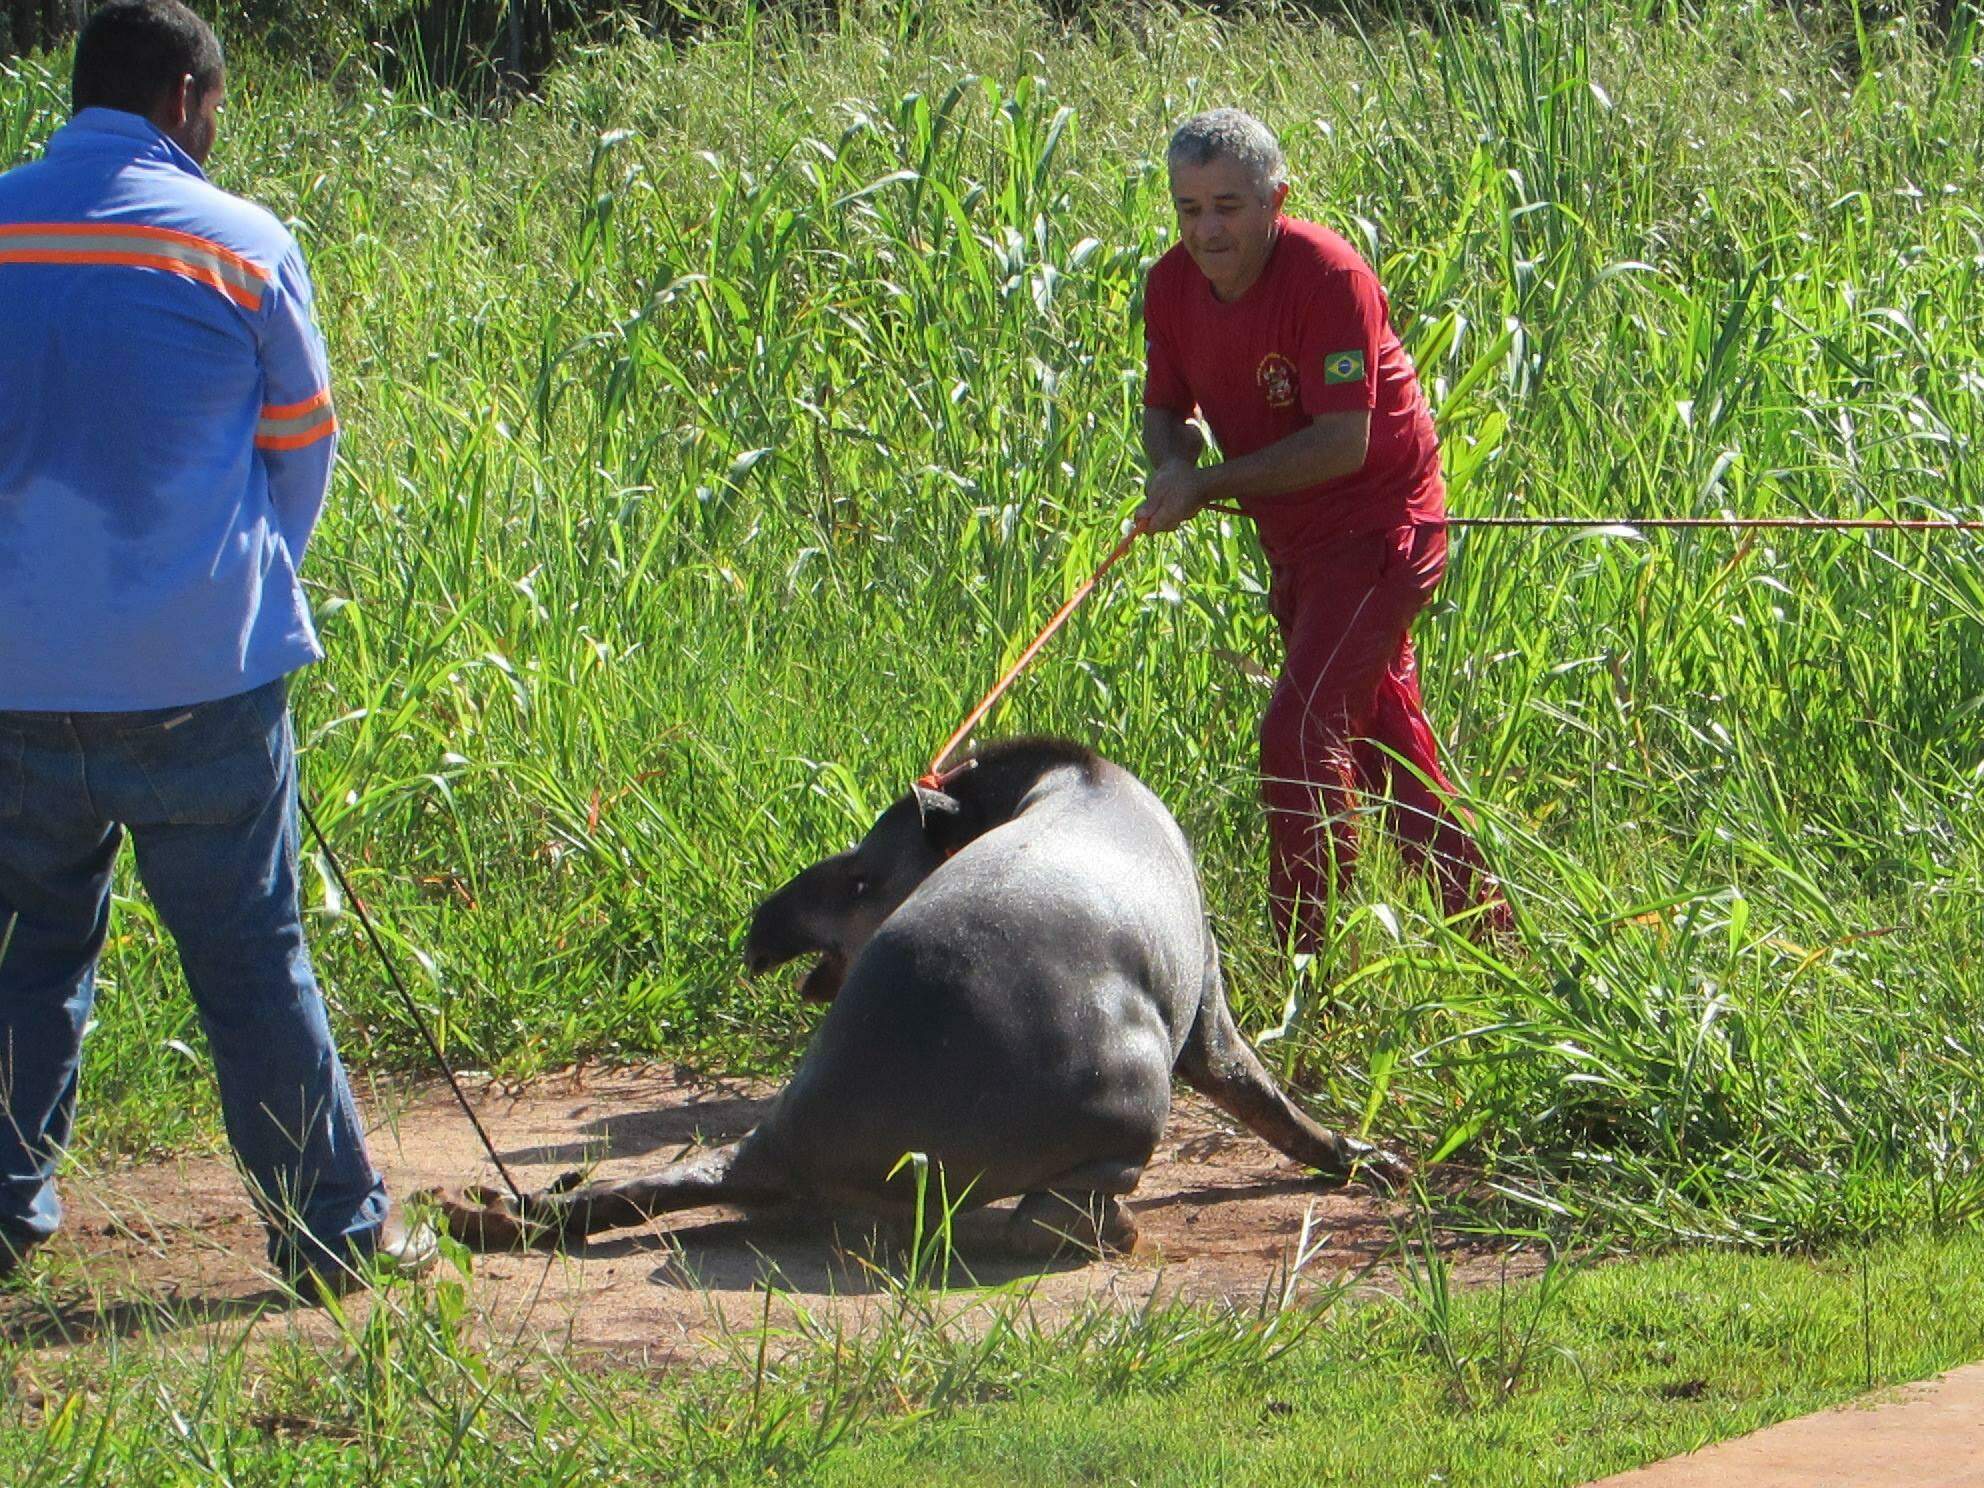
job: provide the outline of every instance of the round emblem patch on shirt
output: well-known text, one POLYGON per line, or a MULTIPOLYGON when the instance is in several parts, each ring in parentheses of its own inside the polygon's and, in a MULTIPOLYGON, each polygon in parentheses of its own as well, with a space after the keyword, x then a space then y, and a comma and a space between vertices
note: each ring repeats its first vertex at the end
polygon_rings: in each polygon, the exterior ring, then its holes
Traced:
POLYGON ((1296 400, 1296 372, 1292 362, 1278 353, 1270 353, 1262 359, 1257 368, 1257 382, 1263 389, 1269 408, 1280 409, 1292 407, 1296 400))

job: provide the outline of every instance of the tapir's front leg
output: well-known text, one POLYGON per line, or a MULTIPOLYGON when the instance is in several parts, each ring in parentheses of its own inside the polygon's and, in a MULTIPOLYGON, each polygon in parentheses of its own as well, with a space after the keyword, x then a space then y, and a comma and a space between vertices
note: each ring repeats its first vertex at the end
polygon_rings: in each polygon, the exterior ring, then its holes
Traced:
POLYGON ((470 1189, 460 1201, 440 1194, 429 1196, 453 1239, 482 1251, 548 1248, 604 1230, 630 1226, 665 1213, 717 1204, 765 1204, 787 1197, 790 1189, 766 1166, 748 1134, 737 1142, 691 1155, 649 1175, 619 1181, 592 1183, 526 1194, 520 1207, 511 1198, 482 1189, 470 1189))

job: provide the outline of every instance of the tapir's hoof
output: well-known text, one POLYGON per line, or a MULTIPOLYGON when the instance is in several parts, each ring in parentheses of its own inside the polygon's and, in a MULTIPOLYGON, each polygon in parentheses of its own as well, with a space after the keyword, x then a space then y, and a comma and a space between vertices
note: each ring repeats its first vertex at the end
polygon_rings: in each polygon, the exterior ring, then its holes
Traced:
POLYGON ((465 1188, 459 1197, 442 1190, 426 1190, 414 1198, 433 1210, 451 1238, 475 1251, 518 1251, 536 1248, 555 1248, 561 1239, 560 1229, 545 1212, 552 1207, 537 1195, 526 1195, 524 1213, 509 1195, 478 1187, 465 1188))
POLYGON ((1138 1226, 1127 1208, 1113 1196, 1104 1194, 1066 1195, 1050 1192, 1026 1194, 1006 1221, 1006 1247, 1012 1254, 1046 1260, 1073 1252, 1093 1258, 1118 1258, 1133 1255, 1139 1240, 1138 1226))
POLYGON ((1105 1256, 1127 1258, 1135 1253, 1140 1242, 1139 1228, 1127 1208, 1119 1204, 1112 1204, 1098 1232, 1099 1251, 1105 1256))

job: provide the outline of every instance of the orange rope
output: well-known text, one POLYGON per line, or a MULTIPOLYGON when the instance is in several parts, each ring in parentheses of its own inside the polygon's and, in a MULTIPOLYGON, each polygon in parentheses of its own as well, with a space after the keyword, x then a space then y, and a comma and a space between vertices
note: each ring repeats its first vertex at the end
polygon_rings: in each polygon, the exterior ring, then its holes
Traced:
POLYGON ((952 754, 1029 664, 1045 644, 1109 571, 1147 530, 1139 518, 1091 577, 1079 587, 1046 624, 1043 629, 934 756, 926 773, 916 783, 928 789, 942 789, 944 766, 952 754))

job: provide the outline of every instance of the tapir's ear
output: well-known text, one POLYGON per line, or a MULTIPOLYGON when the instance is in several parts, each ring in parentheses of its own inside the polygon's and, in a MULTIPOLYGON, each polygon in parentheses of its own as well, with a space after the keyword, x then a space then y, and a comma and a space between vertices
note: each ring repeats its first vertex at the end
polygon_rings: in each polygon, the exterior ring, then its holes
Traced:
POLYGON ((970 822, 971 814, 959 799, 947 792, 919 785, 914 788, 925 842, 941 858, 946 859, 961 848, 975 835, 970 822))
POLYGON ((936 826, 932 818, 955 817, 961 814, 963 808, 956 798, 944 791, 917 784, 912 786, 912 791, 918 807, 919 817, 927 832, 936 826))
POLYGON ((941 774, 934 771, 915 782, 912 789, 918 807, 919 819, 929 845, 946 859, 976 835, 972 822, 975 811, 967 811, 964 802, 951 792, 952 784, 976 769, 977 759, 970 759, 941 774))

